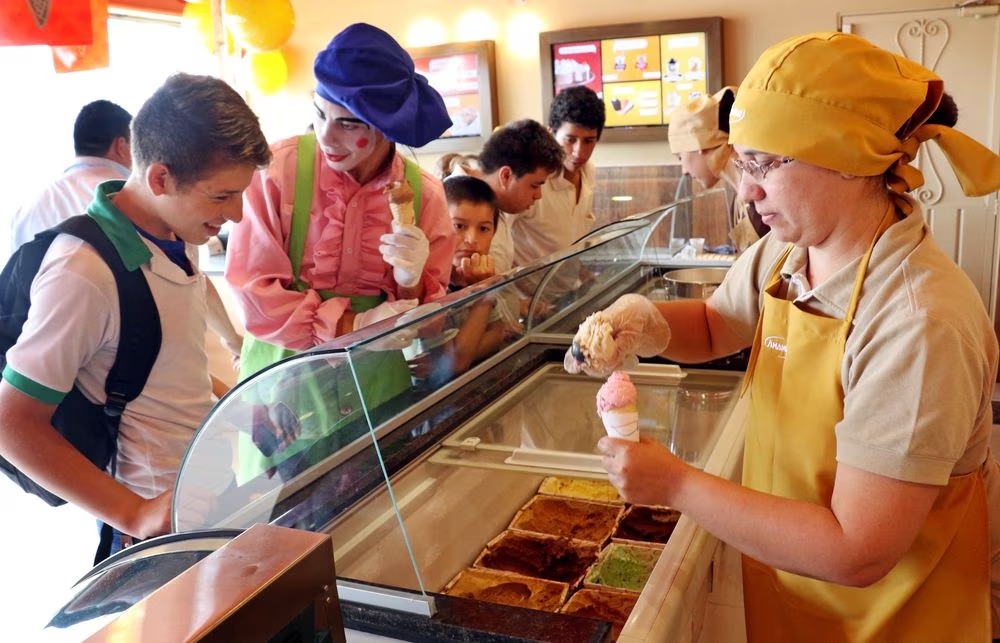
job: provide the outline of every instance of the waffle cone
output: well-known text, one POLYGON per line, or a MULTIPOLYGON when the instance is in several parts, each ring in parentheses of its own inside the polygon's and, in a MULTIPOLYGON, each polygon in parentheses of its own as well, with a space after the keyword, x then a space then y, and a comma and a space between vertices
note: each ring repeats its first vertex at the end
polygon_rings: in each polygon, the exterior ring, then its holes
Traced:
POLYGON ((394 221, 399 224, 406 225, 412 225, 415 219, 414 204, 414 194, 408 183, 404 181, 397 181, 387 185, 384 191, 387 197, 391 213, 394 221))
POLYGON ((413 201, 402 203, 396 203, 390 202, 389 205, 393 219, 397 223, 403 225, 413 225, 415 217, 414 214, 413 201))
POLYGON ((638 442, 639 438, 639 431, 638 414, 635 404, 608 410, 601 413, 602 420, 607 434, 611 437, 638 442))

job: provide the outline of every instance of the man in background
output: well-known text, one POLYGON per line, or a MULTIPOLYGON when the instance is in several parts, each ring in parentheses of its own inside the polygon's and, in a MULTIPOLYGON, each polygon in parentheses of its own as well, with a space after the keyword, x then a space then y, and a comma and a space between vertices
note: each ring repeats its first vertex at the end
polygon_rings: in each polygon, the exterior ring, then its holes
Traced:
POLYGON ((501 213, 489 253, 494 257, 497 274, 505 272, 513 268, 516 242, 511 233, 512 222, 519 214, 527 210, 542 197, 542 188, 549 176, 562 167, 564 152, 550 132, 538 122, 530 119, 524 119, 509 124, 496 130, 486 142, 479 156, 482 179, 494 190, 501 213))
POLYGON ((80 111, 74 124, 73 138, 76 159, 55 181, 48 184, 35 199, 19 208, 15 214, 11 226, 11 253, 41 232, 73 216, 84 213, 94 196, 94 188, 105 180, 126 180, 130 174, 131 162, 130 125, 133 116, 122 107, 108 100, 97 100, 85 105, 80 111))
POLYGON ((593 209, 595 178, 595 169, 590 160, 602 133, 605 122, 605 105, 595 92, 583 85, 562 90, 553 101, 549 112, 548 129, 564 152, 562 166, 542 186, 540 199, 518 217, 511 218, 509 222, 514 245, 513 266, 524 265, 568 247, 593 228, 595 220, 593 209))

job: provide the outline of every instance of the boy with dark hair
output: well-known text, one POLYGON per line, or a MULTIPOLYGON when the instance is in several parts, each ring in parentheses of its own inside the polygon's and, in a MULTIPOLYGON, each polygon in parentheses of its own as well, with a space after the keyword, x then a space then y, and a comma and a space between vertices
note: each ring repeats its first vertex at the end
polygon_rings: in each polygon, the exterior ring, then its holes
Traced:
MULTIPOLYGON (((453 267, 449 291, 456 291, 494 276, 496 272, 490 249, 500 212, 493 190, 481 179, 464 175, 456 175, 446 179, 443 183, 450 216, 458 241, 453 260, 453 267)), ((482 297, 450 318, 457 331, 452 339, 410 361, 411 372, 418 377, 428 379, 432 384, 440 385, 468 369, 476 360, 496 351, 507 335, 517 324, 512 313, 506 314, 507 322, 499 312, 507 307, 501 298, 482 297)))
POLYGON ((563 151, 550 132, 538 122, 530 119, 523 119, 509 124, 496 130, 486 142, 478 157, 483 179, 494 190, 501 213, 491 250, 498 272, 505 272, 513 266, 514 246, 511 234, 511 222, 521 213, 529 209, 533 203, 542 197, 542 188, 549 176, 561 167, 564 155, 563 151))
POLYGON ((561 168, 542 187, 540 199, 519 217, 511 221, 511 234, 514 240, 513 266, 525 265, 569 246, 592 229, 595 221, 593 206, 595 179, 595 169, 590 159, 603 131, 605 120, 605 104, 594 92, 583 85, 562 90, 554 99, 550 109, 548 128, 564 153, 561 168))
POLYGON ((7 362, 0 383, 0 454, 34 481, 117 530, 111 553, 121 546, 124 534, 143 539, 169 532, 172 486, 184 452, 212 403, 205 344, 206 320, 206 278, 189 260, 184 243, 201 244, 217 234, 224 221, 241 219, 243 193, 256 170, 270 162, 271 155, 257 118, 239 94, 220 79, 176 73, 145 102, 132 123, 132 172, 127 181, 106 181, 99 186, 86 214, 97 221, 129 270, 141 270, 156 303, 162 335, 161 348, 142 393, 125 407, 120 424, 113 478, 93 465, 50 425, 55 408, 75 385, 93 404, 105 401, 104 382, 120 348, 121 335, 118 292, 110 269, 90 244, 65 233, 54 238, 31 285, 31 307, 18 342, 6 352, 7 362))
POLYGON ((469 176, 453 176, 444 181, 445 194, 452 223, 458 237, 449 290, 454 291, 493 276, 496 272, 494 259, 489 253, 500 213, 496 198, 490 186, 480 179, 469 176))

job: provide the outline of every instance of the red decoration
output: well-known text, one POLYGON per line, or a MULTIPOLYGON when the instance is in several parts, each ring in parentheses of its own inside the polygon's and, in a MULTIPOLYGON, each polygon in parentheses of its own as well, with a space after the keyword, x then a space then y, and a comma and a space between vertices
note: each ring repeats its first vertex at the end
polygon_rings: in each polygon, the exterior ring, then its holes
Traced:
POLYGON ((56 73, 62 73, 87 70, 107 67, 109 62, 108 19, 109 15, 108 6, 108 0, 91 0, 93 41, 90 45, 52 47, 53 62, 56 73))
POLYGON ((116 7, 171 14, 180 15, 183 10, 185 4, 185 0, 112 0, 111 3, 116 7))
POLYGON ((48 44, 46 45, 88 45, 92 43, 92 16, 90 0, 4 0, 0 9, 0 46, 48 44))

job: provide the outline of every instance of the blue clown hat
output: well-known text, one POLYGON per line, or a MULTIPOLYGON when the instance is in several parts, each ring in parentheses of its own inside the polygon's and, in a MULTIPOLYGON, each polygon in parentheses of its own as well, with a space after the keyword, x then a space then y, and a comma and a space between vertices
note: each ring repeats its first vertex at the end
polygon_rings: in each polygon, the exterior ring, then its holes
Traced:
POLYGON ((426 78, 416 72, 411 57, 389 34, 369 24, 356 23, 341 31, 315 59, 314 72, 317 82, 316 92, 326 100, 339 104, 395 142, 419 148, 438 137, 453 124, 440 94, 430 86, 426 78))

